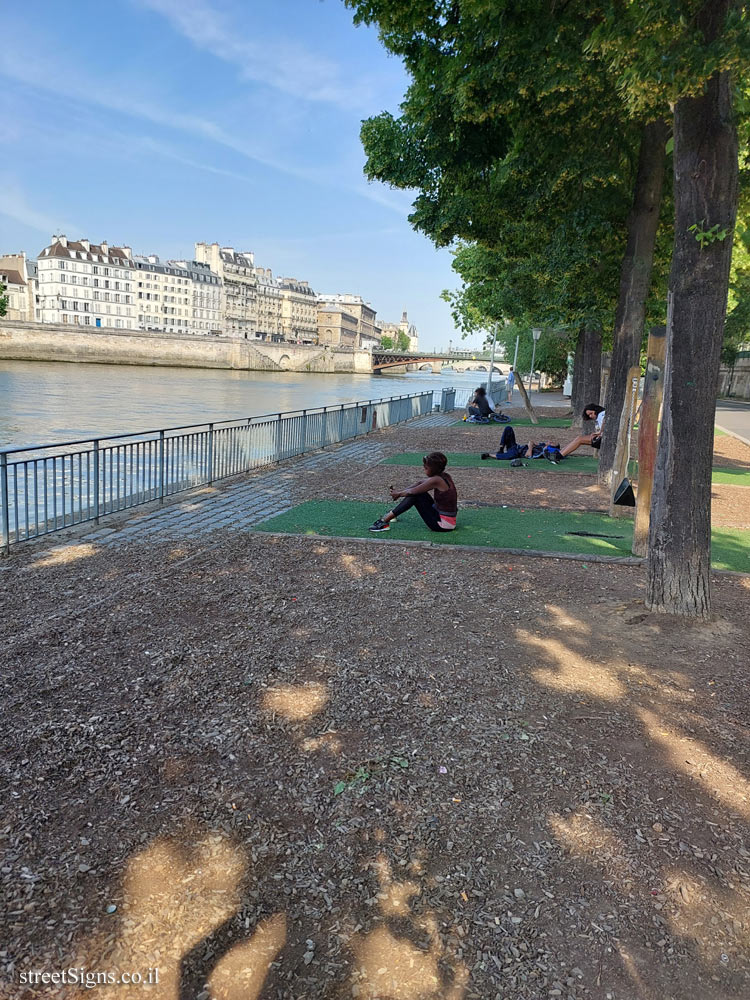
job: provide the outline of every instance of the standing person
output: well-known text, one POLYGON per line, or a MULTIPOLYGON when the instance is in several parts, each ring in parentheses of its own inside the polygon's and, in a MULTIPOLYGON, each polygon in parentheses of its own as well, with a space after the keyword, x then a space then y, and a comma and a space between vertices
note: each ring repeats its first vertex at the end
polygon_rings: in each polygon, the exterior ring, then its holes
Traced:
POLYGON ((508 374, 506 378, 506 385, 507 399, 508 403, 511 403, 512 395, 515 383, 515 378, 514 369, 512 365, 509 370, 508 374))
POLYGON ((423 458, 423 467, 427 477, 405 490, 397 490, 391 485, 390 492, 392 500, 402 500, 394 508, 372 524, 368 530, 375 532, 390 531, 390 522, 414 506, 429 529, 436 532, 452 531, 456 528, 457 508, 457 491, 451 476, 445 472, 447 458, 443 453, 433 452, 423 458), (434 493, 430 497, 430 489, 434 493))
POLYGON ((605 415, 605 409, 597 404, 587 404, 584 408, 582 414, 583 420, 595 420, 595 431, 589 435, 579 435, 562 449, 557 448, 545 450, 546 457, 555 465, 582 445, 588 445, 596 449, 601 447, 602 432, 605 415))

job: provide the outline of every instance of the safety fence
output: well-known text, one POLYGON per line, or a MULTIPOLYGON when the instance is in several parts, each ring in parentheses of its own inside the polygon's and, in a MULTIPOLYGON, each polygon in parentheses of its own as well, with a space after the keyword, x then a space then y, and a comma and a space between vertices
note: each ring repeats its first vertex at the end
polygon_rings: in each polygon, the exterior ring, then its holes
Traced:
POLYGON ((11 544, 45 535, 75 525, 157 500, 162 501, 168 496, 345 441, 432 412, 433 391, 420 393, 290 412, 111 436, 76 440, 63 443, 0 448, 0 518, 2 551, 8 554, 11 544))

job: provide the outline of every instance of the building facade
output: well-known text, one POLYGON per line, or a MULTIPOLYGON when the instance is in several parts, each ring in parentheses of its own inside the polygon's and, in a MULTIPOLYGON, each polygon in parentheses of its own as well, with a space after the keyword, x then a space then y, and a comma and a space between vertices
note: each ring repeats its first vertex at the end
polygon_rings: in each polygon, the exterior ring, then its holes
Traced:
POLYGON ((316 343, 318 330, 317 303, 317 296, 307 282, 291 278, 280 278, 281 300, 281 317, 282 335, 285 340, 306 343, 316 343))
POLYGON ((409 340, 409 344, 406 350, 413 352, 418 350, 418 334, 416 326, 408 321, 407 310, 403 310, 402 317, 400 323, 389 323, 387 322, 382 324, 382 334, 392 338, 395 344, 397 337, 402 333, 406 335, 409 340))
POLYGON ((52 242, 38 255, 39 319, 43 322, 121 329, 135 329, 137 325, 137 310, 134 285, 134 264, 130 247, 110 247, 106 242, 96 245, 87 240, 69 241, 65 235, 52 236, 52 242))
POLYGON ((318 333, 317 342, 322 345, 329 346, 342 346, 355 348, 359 346, 358 318, 337 305, 332 303, 324 307, 319 304, 317 315, 318 333))
POLYGON ((340 307, 350 316, 354 316, 357 321, 357 330, 358 338, 356 346, 362 346, 366 343, 372 343, 374 339, 379 341, 380 328, 376 323, 376 311, 361 296, 345 293, 345 294, 318 295, 318 308, 324 310, 340 307))
POLYGON ((37 270, 36 263, 27 259, 25 252, 0 256, 0 283, 5 286, 5 295, 8 301, 6 319, 31 322, 39 319, 39 308, 37 300, 37 270))
POLYGON ((219 330, 221 321, 221 281, 207 265, 185 261, 162 261, 155 255, 134 257, 138 312, 138 328, 142 330, 176 333, 186 335, 205 335, 219 330))
POLYGON ((195 245, 195 262, 207 264, 211 271, 221 279, 222 285, 221 308, 223 333, 227 336, 248 339, 256 339, 258 330, 257 319, 258 280, 252 252, 240 253, 229 247, 220 247, 218 243, 209 244, 198 241, 195 245))
POLYGON ((257 287, 255 328, 257 339, 273 341, 279 341, 283 339, 282 311, 282 294, 279 280, 274 278, 271 269, 256 267, 257 287))

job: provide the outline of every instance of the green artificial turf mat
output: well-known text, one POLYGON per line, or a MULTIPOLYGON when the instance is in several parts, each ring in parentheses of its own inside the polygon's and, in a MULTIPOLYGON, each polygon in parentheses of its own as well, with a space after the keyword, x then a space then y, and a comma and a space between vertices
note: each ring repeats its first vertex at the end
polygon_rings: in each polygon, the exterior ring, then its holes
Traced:
MULTIPOLYGON (((544 459, 524 459, 528 464, 525 471, 537 470, 543 472, 564 472, 577 474, 596 475, 597 469, 597 460, 593 457, 573 455, 556 465, 544 459)), ((516 475, 522 475, 524 470, 511 467, 510 461, 490 459, 482 460, 479 454, 459 453, 447 453, 448 468, 474 468, 478 467, 511 472, 516 475)), ((422 467, 422 454, 407 453, 391 456, 380 464, 422 467)))
MULTIPOLYGON (((526 470, 562 472, 584 475, 597 475, 597 459, 590 456, 582 456, 573 454, 555 466, 545 459, 523 459, 526 470)), ((485 468, 508 471, 521 476, 521 470, 511 467, 510 461, 490 459, 481 459, 480 455, 475 453, 447 453, 448 467, 459 468, 485 468)), ((716 483, 750 487, 750 468, 713 467, 712 482, 716 483)), ((381 464, 417 467, 422 468, 422 455, 418 453, 404 453, 385 458, 381 464)), ((632 458, 630 468, 630 477, 637 480, 637 462, 632 458)))
MULTIPOLYGON (((427 541, 441 545, 468 545, 480 547, 512 548, 593 555, 630 556, 633 525, 630 519, 613 519, 601 514, 549 510, 506 508, 497 507, 460 510, 457 530, 447 533, 430 532, 414 509, 409 511, 394 524, 390 531, 379 534, 369 532, 369 525, 389 509, 389 503, 320 500, 306 502, 256 526, 255 531, 322 535, 334 537, 381 538, 405 541, 427 541), (618 537, 590 537, 568 534, 573 531, 618 537)), ((750 571, 750 530, 715 529, 713 533, 713 563, 715 568, 750 571)))
POLYGON ((715 427, 714 432, 715 436, 728 436, 726 432, 715 427))
POLYGON ((534 425, 528 417, 513 419, 506 424, 494 422, 489 424, 478 423, 460 420, 451 425, 452 426, 485 427, 496 427, 501 428, 504 426, 525 426, 570 428, 571 422, 570 418, 563 418, 541 417, 538 424, 534 425))
MULTIPOLYGON (((383 537, 409 541, 420 540, 449 545, 455 544, 594 554, 629 555, 632 541, 632 521, 616 520, 597 514, 493 507, 459 511, 459 526, 454 532, 442 533, 429 531, 415 510, 407 511, 383 537), (567 531, 585 531, 598 534, 624 536, 620 538, 592 538, 566 535, 567 531)), ((309 501, 258 525, 257 530, 298 534, 315 534, 354 537, 381 537, 368 530, 373 521, 387 511, 393 502, 371 503, 348 501, 309 501)))

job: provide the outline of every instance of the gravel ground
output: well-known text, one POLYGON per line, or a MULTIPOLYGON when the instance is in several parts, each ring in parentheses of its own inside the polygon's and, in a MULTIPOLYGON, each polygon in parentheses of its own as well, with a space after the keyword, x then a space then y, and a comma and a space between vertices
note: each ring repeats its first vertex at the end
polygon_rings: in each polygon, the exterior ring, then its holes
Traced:
MULTIPOLYGON (((715 577, 715 622, 693 625, 645 611, 643 572, 638 568, 399 545, 217 532, 185 545, 137 544, 107 550, 81 540, 51 551, 27 547, 0 568, 4 612, 0 653, 4 748, 1 882, 3 998, 92 996, 76 986, 22 986, 21 973, 79 968, 117 973, 160 969, 157 987, 99 987, 94 996, 243 999, 542 1000, 739 1000, 750 992, 750 784, 748 780, 748 577, 715 577)), ((299 496, 375 490, 382 475, 353 465, 304 475, 299 496)), ((413 426, 382 433, 385 451, 458 447, 413 426)), ((462 470, 462 497, 488 493, 484 470, 462 470)), ((559 476, 553 486, 582 504, 583 477, 559 476)))

